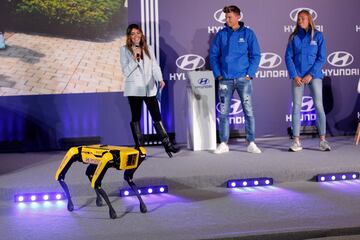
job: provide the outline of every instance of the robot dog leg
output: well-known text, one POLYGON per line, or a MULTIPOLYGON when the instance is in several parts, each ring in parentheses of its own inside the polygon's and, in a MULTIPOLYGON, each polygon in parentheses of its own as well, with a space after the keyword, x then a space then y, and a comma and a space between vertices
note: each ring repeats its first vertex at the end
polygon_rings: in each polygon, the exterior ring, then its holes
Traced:
POLYGON ((106 164, 103 168, 100 164, 98 165, 90 164, 88 168, 87 169, 86 174, 90 180, 93 186, 97 196, 96 205, 98 206, 102 206, 102 202, 101 197, 103 198, 108 206, 109 210, 109 214, 110 218, 115 219, 117 216, 116 212, 113 207, 109 199, 107 194, 103 188, 102 190, 101 183, 103 178, 107 170, 111 164, 110 163, 106 163, 106 164), (97 174, 99 176, 94 179, 94 175, 96 177, 97 174), (100 171, 100 174, 96 173, 100 171))
POLYGON ((67 207, 68 211, 73 211, 74 207, 68 187, 65 181, 65 176, 67 172, 71 166, 74 162, 79 161, 81 158, 79 149, 75 147, 73 147, 68 151, 60 165, 56 173, 55 179, 57 180, 63 189, 68 200, 68 202, 67 207))
MULTIPOLYGON (((136 169, 126 170, 124 173, 124 179, 129 185, 137 197, 139 201, 140 205, 140 210, 142 213, 146 213, 147 211, 146 205, 145 204, 142 199, 140 195, 137 187, 135 183, 132 181, 133 177, 134 174, 137 168, 136 169)), ((142 161, 138 164, 140 165, 142 161)))
MULTIPOLYGON (((93 164, 91 164, 87 167, 86 172, 86 174, 90 182, 92 182, 92 179, 95 172, 97 166, 93 164)), ((101 196, 98 190, 96 189, 98 188, 94 188, 97 198, 96 199, 96 205, 99 207, 103 206, 103 204, 101 196)))

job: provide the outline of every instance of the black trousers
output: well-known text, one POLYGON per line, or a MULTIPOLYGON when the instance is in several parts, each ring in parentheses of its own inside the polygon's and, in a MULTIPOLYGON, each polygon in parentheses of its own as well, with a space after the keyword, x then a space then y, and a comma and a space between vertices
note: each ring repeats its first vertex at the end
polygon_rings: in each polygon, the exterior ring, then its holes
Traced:
POLYGON ((161 116, 159 107, 158 102, 156 98, 156 96, 151 97, 141 96, 142 97, 134 96, 129 96, 128 99, 132 115, 132 122, 136 122, 140 121, 141 117, 142 108, 143 100, 147 106, 148 109, 154 122, 158 122, 161 121, 161 116))

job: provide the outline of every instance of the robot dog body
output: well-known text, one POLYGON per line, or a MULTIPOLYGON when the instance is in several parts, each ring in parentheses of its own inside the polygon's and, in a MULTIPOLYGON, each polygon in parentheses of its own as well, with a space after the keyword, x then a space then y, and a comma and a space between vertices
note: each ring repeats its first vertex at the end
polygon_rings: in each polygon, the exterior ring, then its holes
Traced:
POLYGON ((113 168, 120 170, 124 170, 124 178, 128 183, 136 195, 140 203, 140 209, 142 213, 147 212, 146 206, 138 192, 137 186, 135 184, 132 180, 134 174, 138 167, 146 157, 146 152, 145 148, 141 147, 134 148, 126 147, 103 145, 89 145, 91 146, 72 147, 66 154, 56 172, 55 179, 59 182, 67 197, 68 201, 67 207, 69 211, 73 211, 74 207, 72 202, 70 193, 67 185, 64 180, 67 172, 74 162, 81 162, 89 165, 86 170, 86 174, 90 181, 92 187, 95 191, 97 196, 96 203, 97 206, 102 206, 102 198, 104 199, 109 208, 109 212, 110 218, 116 218, 116 213, 112 206, 106 193, 101 187, 101 182, 108 168, 113 168))

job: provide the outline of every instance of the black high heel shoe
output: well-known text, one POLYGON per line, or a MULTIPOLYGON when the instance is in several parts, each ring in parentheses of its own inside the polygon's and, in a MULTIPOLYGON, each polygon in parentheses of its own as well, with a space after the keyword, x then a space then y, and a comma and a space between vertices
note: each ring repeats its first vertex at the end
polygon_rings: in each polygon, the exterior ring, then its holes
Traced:
POLYGON ((154 126, 156 130, 156 131, 161 137, 163 146, 164 146, 166 152, 170 158, 173 156, 172 153, 176 153, 180 151, 180 149, 176 147, 171 143, 168 135, 161 121, 157 122, 154 122, 154 126))

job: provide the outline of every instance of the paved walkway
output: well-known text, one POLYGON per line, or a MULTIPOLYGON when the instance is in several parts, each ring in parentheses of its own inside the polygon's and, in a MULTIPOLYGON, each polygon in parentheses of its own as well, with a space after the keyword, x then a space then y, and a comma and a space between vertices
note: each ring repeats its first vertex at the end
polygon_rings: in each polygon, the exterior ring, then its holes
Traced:
POLYGON ((97 42, 91 41, 70 39, 40 35, 17 33, 6 34, 6 42, 9 47, 5 50, 0 52, 0 96, 40 94, 81 93, 102 92, 114 92, 122 90, 122 73, 120 68, 119 51, 120 46, 125 45, 125 38, 122 33, 110 40, 105 42, 97 42))

